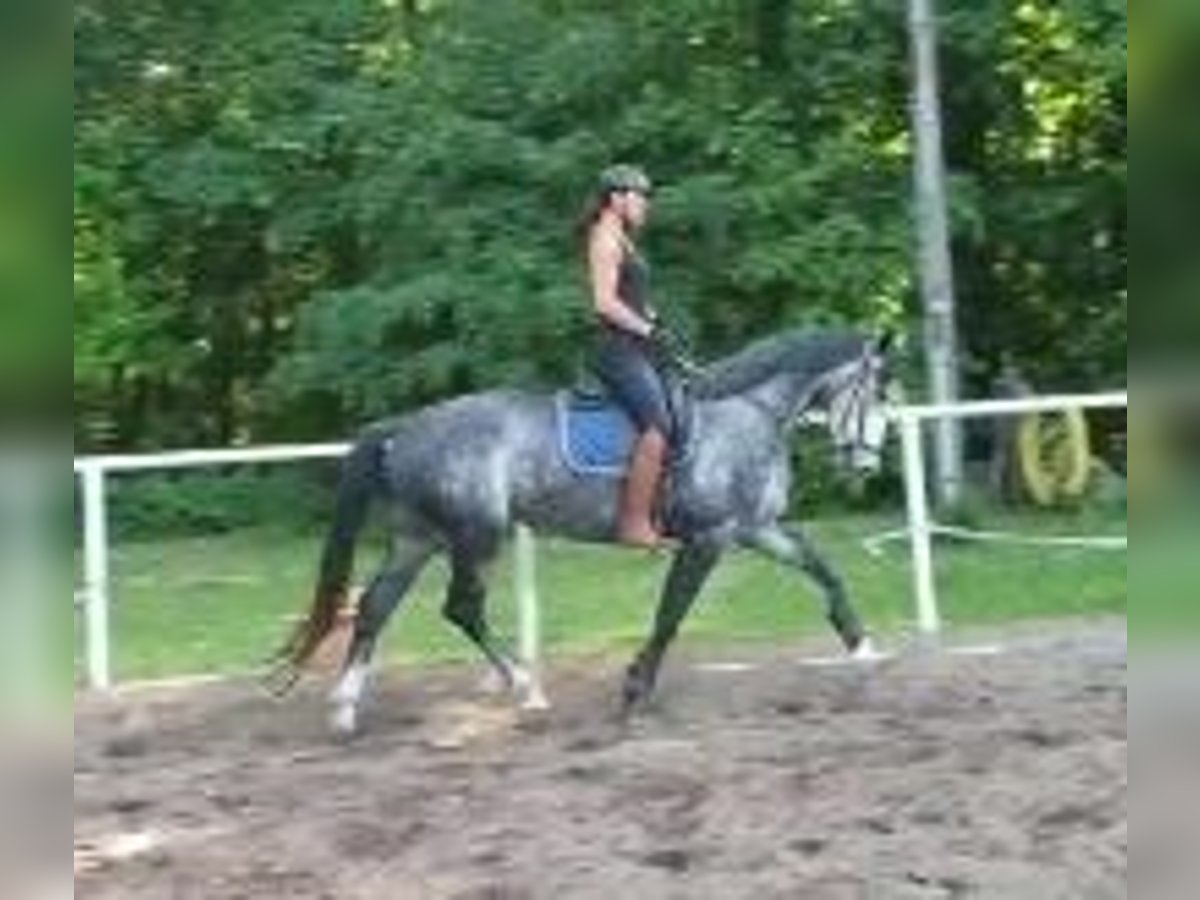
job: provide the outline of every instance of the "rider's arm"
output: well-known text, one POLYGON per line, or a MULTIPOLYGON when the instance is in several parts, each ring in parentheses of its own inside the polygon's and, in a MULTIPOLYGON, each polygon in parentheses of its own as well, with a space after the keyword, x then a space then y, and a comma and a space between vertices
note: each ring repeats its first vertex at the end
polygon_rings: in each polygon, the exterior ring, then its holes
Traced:
POLYGON ((589 251, 589 260, 595 312, 604 320, 625 331, 641 337, 649 337, 653 331, 653 324, 620 301, 618 294, 619 272, 623 251, 617 235, 598 229, 592 236, 589 251))

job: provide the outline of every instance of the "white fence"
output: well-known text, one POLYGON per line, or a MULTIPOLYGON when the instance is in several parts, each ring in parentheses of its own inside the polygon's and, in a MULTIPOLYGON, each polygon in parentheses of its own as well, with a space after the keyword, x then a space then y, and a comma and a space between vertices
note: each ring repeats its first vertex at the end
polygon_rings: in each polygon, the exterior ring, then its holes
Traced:
POLYGON ((933 565, 933 539, 935 528, 930 512, 922 426, 927 421, 947 418, 962 419, 1012 416, 1075 409, 1101 409, 1128 408, 1127 391, 1091 395, 1034 397, 1008 400, 987 400, 937 406, 906 406, 893 409, 893 417, 898 426, 903 450, 906 500, 918 629, 926 639, 936 640, 942 629, 933 565))
POLYGON ((157 454, 84 457, 73 461, 74 475, 80 479, 83 514, 84 585, 75 599, 84 609, 85 659, 88 686, 102 690, 112 686, 110 611, 111 603, 111 583, 108 533, 107 476, 124 473, 242 464, 256 464, 335 458, 345 455, 349 447, 344 444, 320 445, 267 447, 204 451, 191 450, 157 454))
MULTIPOLYGON (((93 689, 108 689, 113 683, 109 613, 112 599, 106 493, 108 476, 124 473, 241 464, 258 464, 336 458, 348 451, 345 443, 204 451, 193 450, 159 454, 84 457, 73 461, 74 474, 80 479, 83 508, 84 585, 76 597, 84 609, 87 682, 93 689)), ((1100 394, 978 401, 940 406, 903 406, 894 408, 891 414, 898 427, 903 449, 905 487, 917 623, 922 636, 935 640, 942 628, 933 568, 933 536, 938 530, 931 517, 922 426, 929 420, 951 418, 963 419, 1018 415, 1073 409, 1128 408, 1127 391, 1100 394)), ((535 590, 533 536, 521 530, 517 544, 517 578, 519 645, 523 662, 535 667, 539 650, 539 610, 535 590)))

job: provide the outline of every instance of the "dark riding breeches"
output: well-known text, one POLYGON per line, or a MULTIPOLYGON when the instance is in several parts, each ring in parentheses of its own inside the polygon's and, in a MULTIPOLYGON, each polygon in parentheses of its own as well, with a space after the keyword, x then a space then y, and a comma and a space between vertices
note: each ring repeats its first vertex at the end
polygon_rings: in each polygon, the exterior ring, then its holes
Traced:
POLYGON ((595 371, 607 389, 632 418, 640 434, 656 427, 664 437, 670 438, 673 430, 670 405, 663 379, 636 338, 607 335, 601 340, 596 357, 595 371))

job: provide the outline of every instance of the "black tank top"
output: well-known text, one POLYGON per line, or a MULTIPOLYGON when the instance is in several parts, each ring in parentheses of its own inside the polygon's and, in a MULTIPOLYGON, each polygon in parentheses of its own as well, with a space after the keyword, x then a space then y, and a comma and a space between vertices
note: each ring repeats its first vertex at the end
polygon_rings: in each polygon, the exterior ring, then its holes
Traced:
POLYGON ((618 280, 618 297, 628 307, 644 317, 648 315, 650 307, 649 300, 649 266, 641 255, 631 246, 627 245, 620 266, 618 280))
MULTIPOLYGON (((642 317, 649 317, 651 308, 649 297, 650 287, 649 282, 650 276, 649 265, 631 244, 626 241, 618 275, 617 296, 621 303, 642 317)), ((639 345, 643 342, 640 337, 606 320, 601 319, 602 332, 608 337, 619 340, 624 343, 639 345)))

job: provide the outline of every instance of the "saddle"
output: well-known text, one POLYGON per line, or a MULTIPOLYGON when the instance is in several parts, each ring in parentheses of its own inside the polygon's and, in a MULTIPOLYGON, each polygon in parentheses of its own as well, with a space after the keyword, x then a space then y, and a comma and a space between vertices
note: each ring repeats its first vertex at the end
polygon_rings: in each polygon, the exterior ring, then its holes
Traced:
MULTIPOLYGON (((569 469, 577 474, 615 478, 623 477, 628 467, 637 435, 635 425, 628 415, 599 383, 588 383, 562 391, 556 397, 558 428, 562 456, 569 469)), ((695 411, 693 401, 686 385, 677 378, 667 377, 666 383, 671 419, 669 439, 668 475, 688 458, 690 449, 695 411)))

